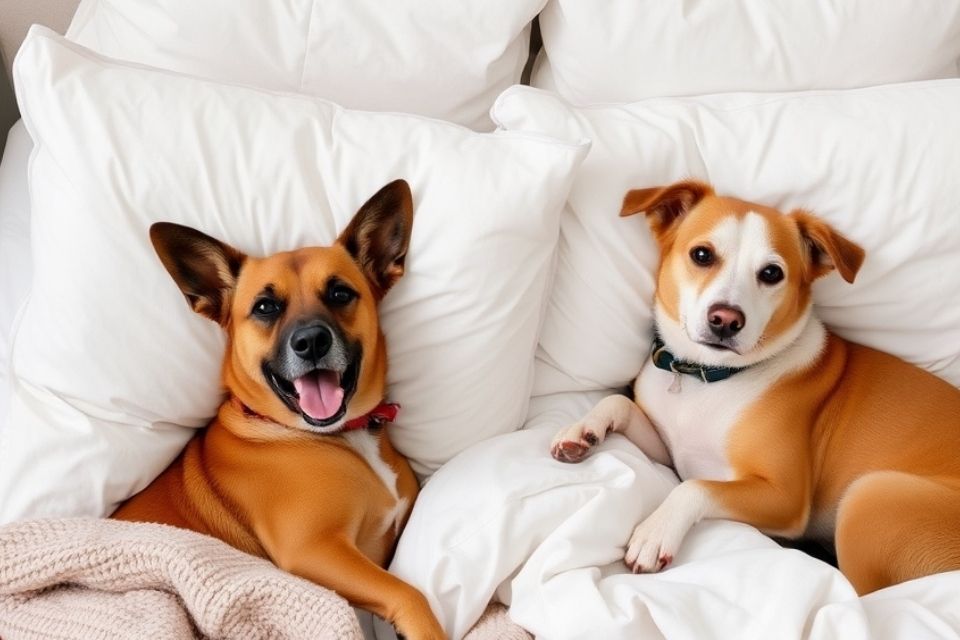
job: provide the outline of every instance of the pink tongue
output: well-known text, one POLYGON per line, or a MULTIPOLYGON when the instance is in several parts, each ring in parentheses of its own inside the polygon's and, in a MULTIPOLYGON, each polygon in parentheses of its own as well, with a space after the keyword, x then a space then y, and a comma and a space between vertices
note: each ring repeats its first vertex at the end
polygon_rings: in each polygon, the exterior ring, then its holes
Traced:
POLYGON ((299 404, 302 411, 312 418, 318 420, 325 420, 336 414, 340 408, 344 397, 344 391, 339 385, 338 375, 332 371, 316 371, 296 379, 293 384, 299 396, 299 404))

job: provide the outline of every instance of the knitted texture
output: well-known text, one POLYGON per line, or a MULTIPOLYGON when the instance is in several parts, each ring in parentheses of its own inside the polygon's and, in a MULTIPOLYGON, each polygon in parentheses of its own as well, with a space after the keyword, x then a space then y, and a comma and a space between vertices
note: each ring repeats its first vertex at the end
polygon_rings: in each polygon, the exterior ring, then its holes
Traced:
MULTIPOLYGON (((149 640, 217 639, 362 640, 363 636, 352 609, 344 599, 329 590, 280 570, 267 561, 245 554, 216 539, 182 529, 162 525, 82 518, 19 522, 0 528, 0 637, 4 640, 149 640)), ((491 604, 464 640, 530 640, 532 636, 511 621, 504 605, 491 604)))
POLYGON ((501 604, 491 603, 477 623, 464 638, 464 640, 532 640, 533 636, 512 621, 508 613, 508 609, 501 604))
POLYGON ((169 526, 84 518, 28 521, 0 527, 0 636, 5 640, 143 640, 181 640, 186 638, 363 640, 357 619, 347 602, 333 592, 282 571, 269 562, 241 552, 216 539, 169 526))

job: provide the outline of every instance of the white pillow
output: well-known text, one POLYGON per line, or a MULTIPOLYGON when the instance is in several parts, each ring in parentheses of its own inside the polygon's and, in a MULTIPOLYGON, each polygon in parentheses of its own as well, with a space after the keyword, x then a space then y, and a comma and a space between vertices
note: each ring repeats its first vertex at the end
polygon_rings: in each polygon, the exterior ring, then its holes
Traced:
POLYGON ((629 189, 664 185, 688 176, 712 182, 718 192, 788 210, 801 206, 816 212, 866 249, 866 261, 853 286, 834 276, 819 280, 813 291, 819 317, 843 337, 901 356, 960 386, 960 150, 960 80, 943 80, 847 91, 787 94, 732 94, 693 99, 653 99, 630 105, 573 109, 554 95, 520 86, 505 93, 494 108, 495 119, 508 130, 593 139, 592 149, 579 172, 562 219, 557 272, 540 341, 534 394, 621 387, 629 383, 650 353, 651 307, 657 251, 643 218, 618 218, 623 197, 629 189))
POLYGON ((544 45, 532 85, 555 90, 577 104, 627 102, 658 96, 679 96, 734 91, 781 91, 859 87, 898 82, 960 76, 960 0, 716 0, 550 0, 539 18, 544 45))
POLYGON ((190 311, 151 248, 146 232, 152 221, 167 220, 194 226, 253 255, 331 242, 371 193, 393 178, 406 177, 414 192, 415 222, 406 274, 380 306, 389 352, 389 394, 404 407, 390 437, 421 474, 428 473, 470 444, 520 426, 531 386, 533 358, 557 234, 559 213, 586 147, 523 133, 478 134, 459 126, 414 116, 349 111, 302 95, 280 95, 107 61, 41 27, 33 27, 18 56, 14 70, 23 117, 36 144, 30 167, 35 272, 32 292, 14 340, 12 365, 16 380, 9 422, 0 445, 0 520, 45 514, 102 514, 146 484, 172 459, 194 428, 206 424, 221 400, 217 374, 224 342, 219 328, 190 311))
POLYGON ((218 80, 278 90, 302 92, 338 102, 347 108, 410 112, 448 120, 478 129, 492 129, 487 112, 499 92, 518 81, 528 57, 530 24, 547 0, 389 0, 116 0, 82 0, 66 36, 104 55, 218 80))
POLYGON ((9 354, 13 328, 18 314, 28 294, 32 277, 31 257, 29 248, 30 228, 30 211, 27 181, 27 165, 33 142, 19 120, 9 131, 0 167, 0 432, 4 428, 11 382, 9 378, 9 354))

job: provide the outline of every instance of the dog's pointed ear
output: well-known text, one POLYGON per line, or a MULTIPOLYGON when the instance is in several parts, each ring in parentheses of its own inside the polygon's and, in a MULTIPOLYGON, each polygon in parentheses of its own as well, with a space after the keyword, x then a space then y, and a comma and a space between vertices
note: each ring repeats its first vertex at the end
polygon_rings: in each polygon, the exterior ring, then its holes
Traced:
POLYGON ((865 258, 865 251, 858 245, 845 237, 820 218, 805 210, 796 210, 788 214, 795 220, 803 240, 811 268, 811 281, 819 278, 836 269, 846 282, 852 284, 865 258))
POLYGON ((160 222, 152 225, 150 229, 150 239, 161 261, 176 283, 194 311, 224 326, 228 322, 233 293, 240 270, 246 258, 243 253, 197 230, 174 223, 160 222))
POLYGON ((656 238, 661 244, 678 221, 704 198, 715 193, 710 185, 694 180, 686 180, 667 186, 632 190, 626 193, 619 216, 624 217, 644 212, 651 230, 656 238))
POLYGON ((361 207, 337 240, 351 255, 361 268, 380 299, 404 273, 405 262, 411 235, 413 219, 413 202, 410 188, 406 180, 398 179, 384 186, 361 207))

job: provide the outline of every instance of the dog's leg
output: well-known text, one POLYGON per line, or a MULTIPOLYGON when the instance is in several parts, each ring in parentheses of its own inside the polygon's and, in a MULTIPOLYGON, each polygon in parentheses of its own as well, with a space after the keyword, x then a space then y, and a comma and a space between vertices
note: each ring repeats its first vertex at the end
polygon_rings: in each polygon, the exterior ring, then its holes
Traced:
POLYGON ((275 562, 283 569, 334 590, 354 605, 370 611, 390 622, 408 640, 443 640, 446 636, 425 597, 416 589, 379 566, 368 558, 348 540, 335 538, 325 540, 312 548, 307 546, 296 548, 292 558, 274 558, 275 562))
POLYGON ((636 527, 627 545, 625 562, 634 572, 645 573, 660 571, 672 562, 684 538, 692 526, 704 518, 725 518, 753 525, 767 532, 790 537, 799 535, 804 531, 809 513, 809 497, 803 481, 787 486, 778 485, 762 477, 755 476, 737 480, 725 481, 687 480, 672 490, 664 502, 648 517, 636 527))
POLYGON ((602 400, 580 421, 560 431, 554 438, 551 445, 551 454, 558 460, 565 462, 578 462, 585 458, 591 450, 602 442, 610 431, 621 433, 640 448, 650 459, 665 465, 671 465, 669 452, 649 419, 635 402, 622 395, 611 395, 602 400))
POLYGON ((960 487, 947 485, 930 478, 896 471, 879 471, 864 475, 850 485, 839 504, 836 533, 837 554, 840 568, 861 596, 887 586, 930 574, 960 569, 960 534, 956 525, 960 522, 960 487))

